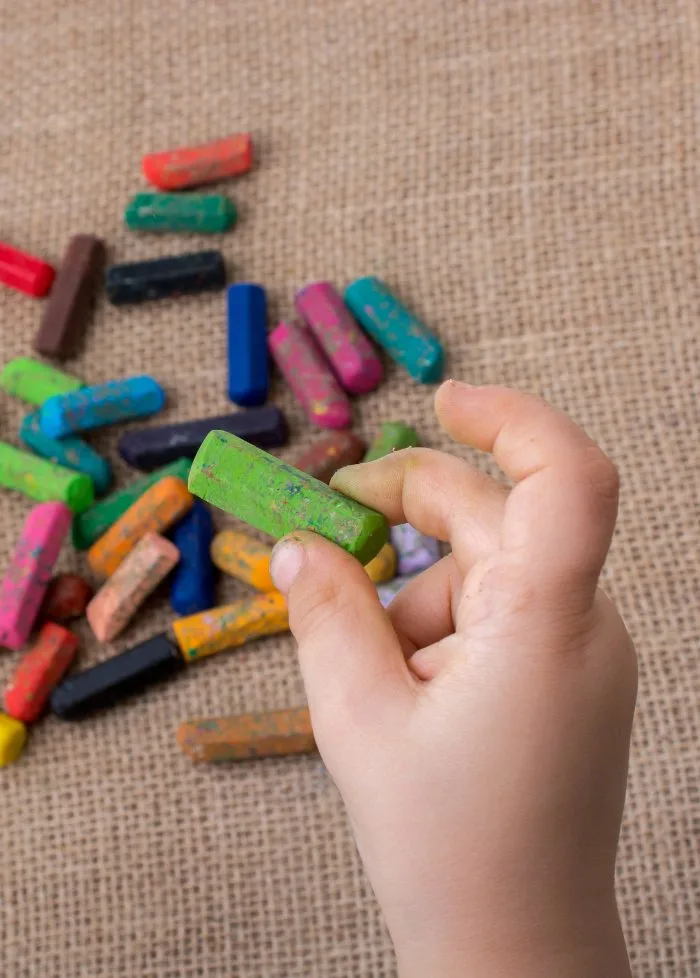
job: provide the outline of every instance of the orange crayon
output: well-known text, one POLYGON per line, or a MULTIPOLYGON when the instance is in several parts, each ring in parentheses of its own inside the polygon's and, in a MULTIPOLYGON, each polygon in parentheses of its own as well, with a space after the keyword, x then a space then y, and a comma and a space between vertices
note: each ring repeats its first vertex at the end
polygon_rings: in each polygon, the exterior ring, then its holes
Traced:
POLYGON ((174 621, 171 629, 185 661, 189 662, 239 646, 260 637, 277 634, 289 630, 286 601, 280 592, 273 591, 261 594, 174 621))
POLYGON ((86 615, 94 634, 99 641, 111 641, 122 631, 139 607, 171 570, 179 559, 179 551, 171 542, 156 533, 150 532, 142 538, 88 605, 86 615))
POLYGON ((195 762, 219 762, 307 753, 316 749, 308 708, 299 708, 265 713, 255 713, 237 716, 190 720, 180 725, 177 734, 177 741, 182 750, 195 762))
POLYGON ((261 591, 267 592, 275 590, 269 571, 272 548, 246 533, 232 530, 223 530, 215 536, 211 546, 211 559, 218 568, 228 574, 261 591))
POLYGON ((206 144, 149 154, 142 158, 142 172, 149 182, 161 190, 180 190, 243 174, 251 169, 253 158, 252 139, 250 133, 240 133, 206 144))
POLYGON ((87 554, 88 562, 93 572, 98 576, 107 577, 112 575, 146 533, 161 533, 188 512, 193 503, 193 497, 188 491, 184 481, 174 476, 167 476, 156 483, 140 496, 90 549, 87 554))

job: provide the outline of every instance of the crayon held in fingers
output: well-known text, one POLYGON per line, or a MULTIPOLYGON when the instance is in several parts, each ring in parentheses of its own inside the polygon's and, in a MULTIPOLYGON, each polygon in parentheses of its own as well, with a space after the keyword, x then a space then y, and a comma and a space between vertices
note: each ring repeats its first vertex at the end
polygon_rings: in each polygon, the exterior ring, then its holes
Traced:
POLYGON ((94 635, 101 642, 112 641, 124 629, 139 607, 167 575, 179 560, 179 551, 171 542, 156 533, 151 532, 145 534, 93 598, 87 608, 86 614, 94 635))
POLYGON ((183 752, 196 762, 220 762, 308 753, 313 752, 316 747, 308 708, 299 708, 265 713, 254 713, 245 715, 191 720, 181 724, 177 732, 177 741, 183 752))
POLYGON ((209 434, 203 443, 192 465, 189 482, 190 491, 277 539, 294 530, 304 529, 314 531, 340 546, 366 565, 388 540, 388 525, 384 516, 331 489, 323 483, 228 433, 215 431, 209 434))
POLYGON ((178 619, 172 625, 173 634, 185 660, 191 662, 244 644, 255 639, 288 631, 288 615, 285 598, 278 592, 274 591, 239 600, 228 605, 210 609, 200 614, 178 619))
POLYGON ((211 545, 211 556, 215 565, 224 572, 261 591, 276 591, 270 575, 270 562, 272 548, 243 532, 231 530, 223 530, 216 535, 211 545))
POLYGON ((132 505, 88 551, 87 560, 94 574, 103 577, 111 576, 132 551, 142 537, 149 532, 161 533, 187 513, 192 506, 193 498, 182 480, 168 475, 152 486, 139 498, 132 505))
POLYGON ((351 421, 351 411, 349 401, 306 327, 298 323, 282 322, 268 335, 268 344, 272 357, 298 401, 304 409, 310 422, 321 427, 334 429, 350 427, 351 421))

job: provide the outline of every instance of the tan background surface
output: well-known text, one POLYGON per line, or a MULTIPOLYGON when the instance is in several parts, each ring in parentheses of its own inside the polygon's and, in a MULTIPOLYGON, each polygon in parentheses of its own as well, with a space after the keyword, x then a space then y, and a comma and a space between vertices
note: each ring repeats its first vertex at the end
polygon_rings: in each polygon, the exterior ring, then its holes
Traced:
MULTIPOLYGON (((606 576, 640 646, 641 688, 619 872, 620 899, 637 976, 697 976, 700 871, 698 597, 698 303, 700 10, 693 0, 234 0, 79 0, 0 2, 0 237, 57 262, 71 232, 93 231, 107 238, 112 260, 138 259, 208 245, 208 241, 128 235, 120 227, 124 202, 141 186, 141 154, 248 128, 255 132, 260 163, 253 174, 226 188, 242 206, 243 223, 221 243, 234 278, 265 282, 279 315, 288 313, 294 287, 317 276, 339 282, 373 271, 387 278, 445 339, 454 376, 540 390, 584 424, 618 461, 624 486, 620 525, 606 576)), ((193 767, 177 750, 172 732, 184 717, 296 705, 303 697, 292 641, 282 638, 202 664, 175 683, 79 726, 49 720, 37 728, 23 762, 0 777, 0 971, 8 978, 332 978, 394 975, 391 950, 351 840, 339 798, 316 757, 211 770, 193 767)), ((168 388, 167 420, 226 411, 222 298, 218 295, 116 310, 101 301, 85 352, 71 367, 91 383, 149 370, 168 388)), ((356 404, 357 429, 369 435, 380 419, 401 417, 420 426, 428 444, 446 447, 431 416, 430 394, 392 370, 383 388, 356 404)), ((41 306, 5 289, 0 296, 3 359, 29 352, 41 306)), ((27 503, 3 494, 0 539, 3 555, 11 549, 27 503)), ((120 649, 168 624, 168 602, 162 599, 123 636, 120 649)), ((1 398, 0 437, 14 440, 23 406, 1 398)), ((290 411, 297 447, 311 434, 279 383, 273 398, 290 411)), ((106 655, 85 633, 84 663, 106 655)), ((0 661, 2 681, 17 658, 8 653, 0 661)))

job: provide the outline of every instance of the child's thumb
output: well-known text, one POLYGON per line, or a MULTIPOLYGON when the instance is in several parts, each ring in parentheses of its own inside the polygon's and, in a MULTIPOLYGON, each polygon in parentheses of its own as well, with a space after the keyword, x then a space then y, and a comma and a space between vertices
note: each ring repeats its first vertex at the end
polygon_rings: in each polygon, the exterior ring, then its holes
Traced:
POLYGON ((287 597, 291 629, 298 643, 301 668, 317 737, 323 740, 329 725, 343 727, 346 734, 361 727, 385 726, 388 715, 409 704, 412 682, 397 636, 377 597, 375 588, 361 564, 343 550, 314 533, 298 532, 279 542, 274 549, 271 564, 273 582, 287 597))

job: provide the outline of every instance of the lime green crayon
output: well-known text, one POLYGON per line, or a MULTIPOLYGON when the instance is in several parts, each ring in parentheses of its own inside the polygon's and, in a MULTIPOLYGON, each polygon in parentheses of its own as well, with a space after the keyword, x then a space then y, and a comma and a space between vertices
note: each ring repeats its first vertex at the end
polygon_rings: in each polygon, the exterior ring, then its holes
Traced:
POLYGON ((7 363, 0 372, 0 388, 12 395, 40 407, 49 397, 73 392, 85 386, 83 381, 51 366, 29 357, 17 357, 7 363))
POLYGON ((379 433, 371 444, 362 462, 374 461, 394 451, 410 447, 420 446, 420 439, 415 429, 400 422, 386 422, 381 425, 379 433))
POLYGON ((260 449, 224 431, 212 431, 204 439, 192 464, 188 487, 192 493, 276 538, 299 529, 311 530, 332 541, 366 564, 378 553, 388 538, 388 525, 384 516, 331 489, 327 485, 260 449))
POLYGON ((94 501, 94 485, 92 479, 86 474, 74 471, 18 449, 4 442, 0 442, 0 485, 19 491, 31 498, 40 501, 60 501, 66 504, 74 513, 78 514, 89 508, 94 501))
POLYGON ((116 490, 79 515, 74 518, 72 526, 72 539, 74 547, 78 550, 86 550, 108 530, 145 491, 166 476, 176 476, 186 482, 190 471, 191 461, 185 458, 181 458, 170 464, 136 480, 126 487, 116 490))

